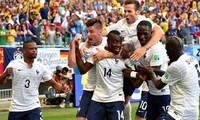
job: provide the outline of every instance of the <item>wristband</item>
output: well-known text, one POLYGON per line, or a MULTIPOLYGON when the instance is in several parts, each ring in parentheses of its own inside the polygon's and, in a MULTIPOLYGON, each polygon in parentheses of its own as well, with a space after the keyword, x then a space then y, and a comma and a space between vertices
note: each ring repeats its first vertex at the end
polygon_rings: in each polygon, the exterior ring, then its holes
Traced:
POLYGON ((130 73, 130 77, 135 78, 136 78, 136 76, 137 72, 133 71, 130 73))

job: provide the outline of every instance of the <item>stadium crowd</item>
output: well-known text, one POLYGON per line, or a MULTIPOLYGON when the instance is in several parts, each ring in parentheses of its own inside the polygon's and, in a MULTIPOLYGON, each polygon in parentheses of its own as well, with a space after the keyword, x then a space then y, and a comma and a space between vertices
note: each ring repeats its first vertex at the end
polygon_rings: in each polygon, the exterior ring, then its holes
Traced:
MULTIPOLYGON (((28 40, 33 39, 39 45, 59 45, 61 46, 69 44, 70 40, 78 33, 82 34, 84 39, 87 37, 87 32, 85 23, 88 19, 93 18, 98 18, 102 22, 104 27, 117 22, 119 19, 123 18, 124 10, 123 4, 124 0, 45 0, 1 0, 0 5, 1 10, 0 17, 0 45, 19 45, 28 40)), ((200 14, 200 2, 196 0, 145 0, 140 0, 140 4, 142 5, 142 10, 141 14, 152 20, 156 23, 161 26, 167 37, 168 36, 177 36, 181 38, 185 44, 195 44, 199 43, 200 32, 199 28, 200 18, 199 20, 200 14)))

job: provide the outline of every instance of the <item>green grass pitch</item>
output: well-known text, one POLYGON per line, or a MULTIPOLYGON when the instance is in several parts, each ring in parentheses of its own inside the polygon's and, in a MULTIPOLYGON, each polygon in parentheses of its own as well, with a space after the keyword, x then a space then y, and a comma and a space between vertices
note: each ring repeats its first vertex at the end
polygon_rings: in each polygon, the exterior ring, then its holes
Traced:
MULTIPOLYGON (((42 108, 43 115, 43 119, 46 120, 76 120, 76 116, 77 108, 62 108, 54 107, 52 108, 42 108)), ((7 120, 8 115, 8 111, 2 112, 4 111, 0 111, 0 120, 7 120)), ((131 120, 134 120, 134 116, 138 105, 138 103, 132 103, 132 117, 133 119, 131 120)), ((200 118, 198 119, 200 120, 200 118)))

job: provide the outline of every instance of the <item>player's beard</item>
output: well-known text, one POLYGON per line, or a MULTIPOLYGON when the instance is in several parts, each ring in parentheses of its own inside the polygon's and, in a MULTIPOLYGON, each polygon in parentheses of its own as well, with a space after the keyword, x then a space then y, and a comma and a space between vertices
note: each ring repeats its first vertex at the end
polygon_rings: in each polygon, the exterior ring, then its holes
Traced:
POLYGON ((33 54, 27 57, 30 59, 35 59, 37 56, 37 54, 33 54))

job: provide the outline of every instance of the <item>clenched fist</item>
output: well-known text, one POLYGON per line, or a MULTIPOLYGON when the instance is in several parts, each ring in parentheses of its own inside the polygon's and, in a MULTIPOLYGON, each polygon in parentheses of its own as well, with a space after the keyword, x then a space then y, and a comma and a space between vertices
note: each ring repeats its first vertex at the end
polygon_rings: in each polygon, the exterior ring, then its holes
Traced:
POLYGON ((5 76, 10 76, 13 72, 13 68, 12 67, 8 67, 5 72, 4 71, 5 76))

